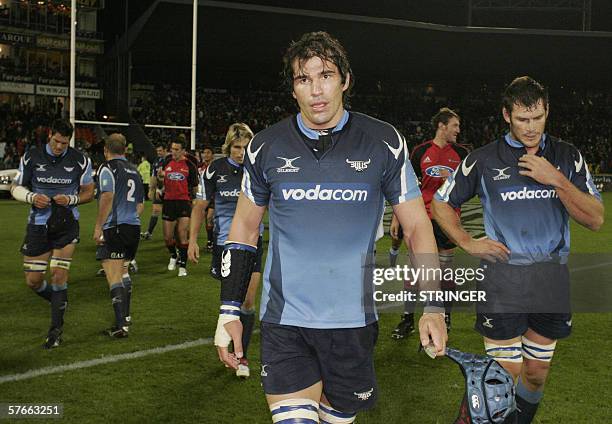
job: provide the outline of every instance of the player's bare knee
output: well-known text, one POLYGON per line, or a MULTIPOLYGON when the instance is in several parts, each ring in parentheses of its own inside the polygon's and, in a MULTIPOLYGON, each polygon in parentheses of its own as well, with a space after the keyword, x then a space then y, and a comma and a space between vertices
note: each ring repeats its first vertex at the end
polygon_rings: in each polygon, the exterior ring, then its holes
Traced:
POLYGON ((272 423, 279 423, 288 424, 292 423, 296 424, 301 423, 319 423, 318 402, 311 399, 303 398, 294 398, 292 399, 285 399, 274 403, 269 406, 272 416, 272 423))
POLYGON ((29 273, 26 277, 26 284, 29 288, 33 290, 37 290, 40 289, 44 280, 44 273, 29 273))
POLYGON ((47 267, 47 260, 24 260, 23 267, 25 275, 26 284, 29 288, 34 289, 38 289, 42 284, 44 280, 45 274, 47 267))
POLYGON ((541 361, 534 360, 536 361, 526 361, 524 366, 523 377, 529 385, 536 389, 543 387, 546 381, 547 377, 550 367, 550 363, 541 361))

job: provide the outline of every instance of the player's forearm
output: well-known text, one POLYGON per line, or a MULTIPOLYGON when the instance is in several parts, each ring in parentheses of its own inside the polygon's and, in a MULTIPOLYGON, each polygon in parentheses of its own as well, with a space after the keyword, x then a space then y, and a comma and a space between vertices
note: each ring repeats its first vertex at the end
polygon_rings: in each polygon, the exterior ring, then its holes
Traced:
POLYGON ((25 203, 32 204, 34 203, 34 199, 35 193, 32 192, 25 187, 17 184, 13 183, 10 189, 11 195, 17 200, 25 203))
POLYGON ((463 246, 472 239, 471 235, 462 228, 460 218, 452 207, 448 203, 439 201, 434 199, 431 205, 432 216, 448 237, 452 242, 459 246, 463 246))
POLYGON ((256 246, 259 238, 259 226, 265 212, 265 207, 257 206, 242 193, 239 198, 238 203, 229 234, 228 241, 247 244, 252 246, 256 246))
POLYGON ((144 203, 138 203, 136 209, 138 216, 141 216, 144 210, 144 203))
POLYGON ((555 188, 559 198, 572 218, 582 225, 591 230, 596 231, 600 229, 604 221, 604 206, 600 201, 590 194, 582 192, 573 184, 568 180, 564 178, 555 188))
POLYGON ((112 209, 114 194, 111 192, 103 192, 100 196, 98 208, 98 212, 96 222, 96 227, 101 227, 106 221, 112 209))
POLYGON ((193 205, 190 220, 189 240, 192 241, 197 242, 198 234, 199 234, 204 217, 204 211, 209 202, 202 200, 196 200, 193 205))
POLYGON ((94 184, 89 184, 80 187, 80 190, 78 195, 79 199, 78 200, 78 204, 84 204, 89 202, 93 200, 94 194, 94 184))

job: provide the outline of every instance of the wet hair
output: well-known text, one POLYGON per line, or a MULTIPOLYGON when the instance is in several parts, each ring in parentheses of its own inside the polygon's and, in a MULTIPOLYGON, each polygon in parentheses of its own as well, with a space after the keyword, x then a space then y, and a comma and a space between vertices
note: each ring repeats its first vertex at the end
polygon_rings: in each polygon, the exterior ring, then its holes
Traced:
POLYGON ((73 132, 74 128, 70 122, 65 120, 57 119, 52 122, 51 128, 51 135, 58 133, 62 136, 67 137, 72 137, 73 132))
POLYGON ((514 79, 506 88, 502 96, 502 105, 510 115, 515 104, 524 106, 528 108, 535 107, 539 101, 542 101, 544 108, 548 109, 548 91, 544 86, 529 76, 522 76, 514 79))
POLYGON ((293 65, 296 60, 300 69, 305 62, 314 57, 318 57, 325 62, 333 63, 338 68, 341 78, 342 85, 346 82, 346 78, 350 75, 350 80, 349 87, 345 90, 343 96, 346 100, 350 95, 350 91, 354 83, 354 78, 353 74, 346 51, 339 41, 326 32, 320 31, 316 32, 305 33, 298 41, 292 41, 285 53, 283 57, 283 68, 282 73, 283 83, 291 92, 293 89, 294 74, 293 65))

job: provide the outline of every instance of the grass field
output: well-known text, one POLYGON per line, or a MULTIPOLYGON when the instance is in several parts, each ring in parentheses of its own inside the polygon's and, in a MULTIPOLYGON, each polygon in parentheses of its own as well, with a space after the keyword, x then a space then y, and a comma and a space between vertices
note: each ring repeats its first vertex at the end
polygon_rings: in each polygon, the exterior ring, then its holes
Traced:
MULTIPOLYGON (((49 322, 49 306, 25 287, 18 250, 22 239, 26 221, 27 207, 11 200, 2 200, 0 204, 1 239, 4 253, 0 258, 0 403, 64 404, 63 421, 73 423, 121 422, 138 423, 162 422, 211 423, 269 423, 270 419, 259 379, 259 336, 255 334, 250 353, 252 377, 242 382, 220 365, 210 339, 214 332, 218 310, 219 283, 208 276, 209 254, 203 253, 203 260, 196 266, 190 264, 188 277, 180 279, 166 270, 167 258, 159 224, 152 241, 142 242, 138 258, 140 271, 135 275, 132 313, 134 324, 128 339, 108 340, 100 331, 112 323, 113 316, 105 279, 94 276, 98 266, 94 258, 94 245, 91 239, 95 209, 94 203, 82 207, 81 238, 71 270, 68 311, 66 315, 65 343, 59 348, 47 352, 41 348, 49 322), (79 368, 12 381, 22 373, 76 363, 79 368), (170 345, 181 345, 175 350, 135 353, 170 345), (82 367, 82 361, 101 359, 97 365, 82 367), (119 357, 112 356, 130 353, 135 355, 119 357), (195 341, 192 346, 183 343, 195 341)), ((415 336, 398 343, 388 337, 398 318, 396 313, 382 313, 376 359, 380 396, 376 408, 359 416, 357 423, 451 423, 455 417, 463 390, 463 379, 456 365, 446 359, 432 360, 416 352, 417 340, 415 336)), ((612 313, 581 313, 574 316, 574 333, 570 339, 559 343, 544 399, 535 423, 612 423, 610 353, 612 349, 612 313)), ((572 245, 574 252, 612 253, 612 194, 606 194, 606 225, 600 233, 591 233, 573 224, 572 245)), ((449 344, 467 351, 482 352, 482 341, 472 328, 473 314, 456 313, 449 344)), ((390 241, 387 237, 379 243, 379 252, 386 252, 390 241)), ((595 274, 611 283, 610 275, 595 274)), ((148 223, 148 204, 143 222, 148 223)))

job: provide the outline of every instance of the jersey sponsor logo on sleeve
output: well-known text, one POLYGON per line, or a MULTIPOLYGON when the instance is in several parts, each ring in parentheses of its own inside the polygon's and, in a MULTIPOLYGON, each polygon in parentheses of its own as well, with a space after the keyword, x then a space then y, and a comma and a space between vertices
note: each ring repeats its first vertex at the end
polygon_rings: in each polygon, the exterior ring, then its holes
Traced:
POLYGON ((25 165, 26 165, 30 162, 31 158, 29 155, 25 155, 24 154, 23 163, 25 165), (26 157, 27 156, 27 160, 26 157))
POLYGON ((504 202, 508 201, 521 200, 541 199, 558 198, 558 194, 557 194, 555 189, 542 189, 530 188, 526 186, 521 189, 515 190, 507 190, 499 193, 501 197, 504 202))
POLYGON ((216 171, 210 171, 210 167, 207 167, 205 171, 205 178, 211 180, 214 175, 216 171))
POLYGON ((461 166, 462 171, 463 175, 467 177, 470 173, 471 171, 474 167, 477 162, 477 160, 476 160, 469 166, 470 167, 466 166, 467 162, 467 157, 463 162, 461 166))
POLYGON ((426 167, 425 173, 429 176, 436 178, 446 178, 451 175, 454 171, 454 169, 450 167, 441 165, 435 165, 427 168, 426 167))
POLYGON ((80 166, 83 171, 87 165, 88 161, 87 162, 87 158, 85 158, 83 163, 81 163, 77 161, 78 165, 80 166))
POLYGON ((281 167, 277 168, 277 173, 295 173, 297 172, 301 169, 293 164, 293 162, 300 158, 298 155, 298 157, 292 158, 276 157, 279 159, 283 160, 285 163, 281 167))
POLYGON ((366 169, 371 162, 371 160, 369 157, 367 161, 352 161, 347 158, 346 163, 350 165, 350 167, 354 169, 358 172, 361 172, 366 169))
POLYGON ((383 140, 382 140, 388 147, 391 152, 395 158, 396 160, 400 157, 399 156, 403 149, 403 142, 400 141, 398 148, 393 148, 387 141, 383 140))
POLYGON ((342 203, 349 202, 366 202, 368 197, 369 188, 369 184, 333 183, 321 183, 317 184, 311 183, 300 183, 290 184, 286 183, 280 185, 283 200, 288 201, 317 201, 342 203))
POLYGON ((507 167, 502 169, 494 168, 491 169, 495 170, 498 174, 493 177, 493 180, 496 181, 503 180, 511 178, 512 177, 504 172, 511 168, 510 167, 507 167))

